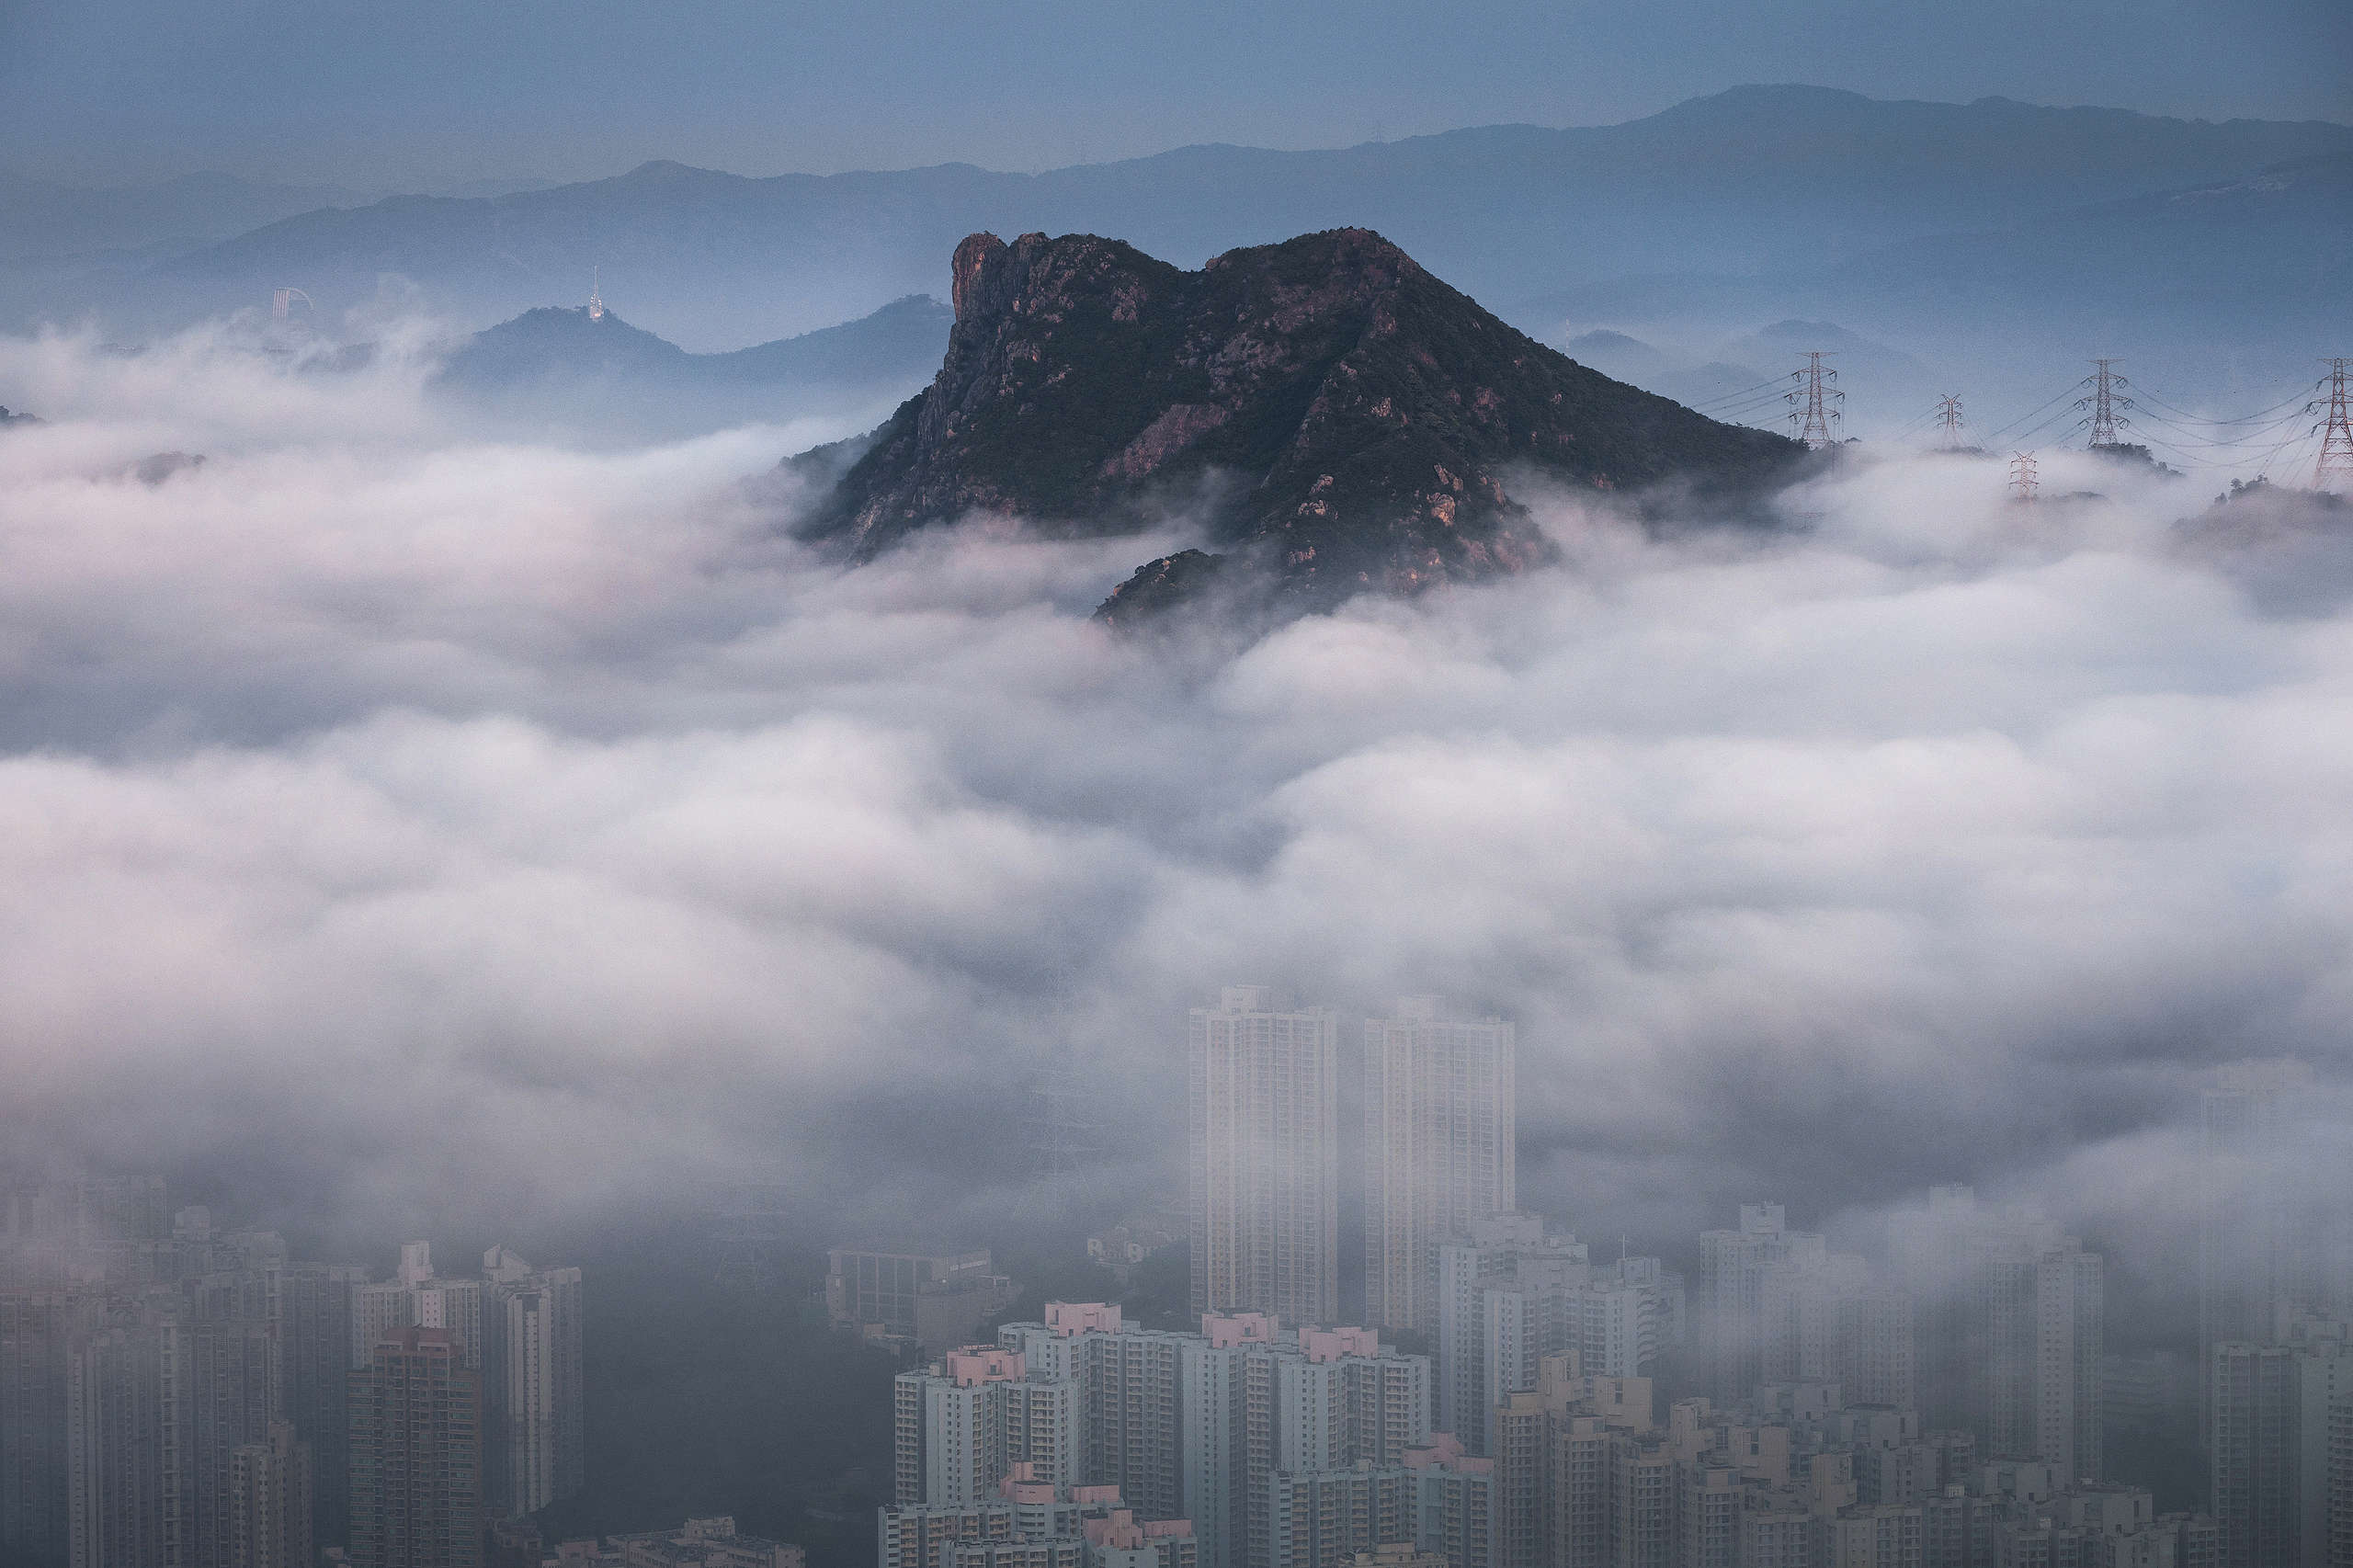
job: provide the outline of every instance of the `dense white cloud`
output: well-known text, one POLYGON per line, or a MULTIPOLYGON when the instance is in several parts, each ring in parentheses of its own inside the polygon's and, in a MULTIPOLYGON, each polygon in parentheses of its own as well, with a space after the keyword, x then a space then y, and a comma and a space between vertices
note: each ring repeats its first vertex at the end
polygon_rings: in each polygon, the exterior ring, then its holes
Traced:
POLYGON ((1261 977, 1348 1008, 1430 989, 1521 1020, 1525 1187, 1575 1222, 1670 1239, 1741 1194, 1779 1193, 1801 1217, 1876 1209, 1937 1179, 2027 1190, 2118 1235, 2161 1231, 2186 1095, 2215 1062, 2291 1051, 2336 1067, 2353 972, 2353 624, 2325 591, 2277 608, 2245 554, 2185 551, 2171 525, 2204 496, 2074 457, 2046 460, 2046 489, 2109 495, 2016 507, 1995 466, 1930 458, 1867 461, 1793 499, 1781 534, 1698 530, 1658 543, 1564 498, 1544 512, 1569 564, 1518 582, 1300 621, 1244 648, 1107 636, 1083 612, 1160 540, 1074 544, 943 536, 854 572, 810 557, 779 530, 797 498, 766 467, 830 428, 742 430, 669 448, 597 453, 481 444, 435 421, 403 356, 358 376, 298 375, 196 338, 129 359, 67 339, 0 345, 0 400, 56 417, 0 445, 0 1052, 14 1134, 39 1150, 306 1174, 292 1206, 433 1222, 580 1217, 749 1158, 771 1158, 828 1199, 995 1203, 1021 1169, 1006 1087, 1063 1049, 1110 1076, 1137 1171, 1165 1158, 1182 1006, 1223 979, 1261 977), (171 448, 209 460, 152 486, 124 468, 171 448))

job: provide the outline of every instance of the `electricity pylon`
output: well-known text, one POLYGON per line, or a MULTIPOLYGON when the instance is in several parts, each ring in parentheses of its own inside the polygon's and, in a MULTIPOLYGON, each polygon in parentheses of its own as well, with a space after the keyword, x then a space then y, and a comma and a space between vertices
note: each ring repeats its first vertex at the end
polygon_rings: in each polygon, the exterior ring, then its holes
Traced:
POLYGON ((2353 367, 2353 359, 2336 358, 2329 360, 2327 412, 2324 423, 2325 433, 2315 467, 2313 489, 2324 491, 2341 486, 2353 488, 2353 416, 2348 415, 2348 367, 2353 367))
POLYGON ((1835 427, 1844 420, 1839 406, 1846 395, 1834 385, 1837 373, 1821 363, 1828 355, 1822 352, 1810 352, 1807 366, 1792 372, 1790 378, 1802 384, 1783 395, 1791 407, 1789 418, 1800 439, 1811 449, 1821 449, 1836 441, 1835 427))
POLYGON ((2089 445, 2093 449, 2119 445, 2119 430, 2130 427, 2131 422, 2121 416, 2119 411, 2135 406, 2131 398, 2118 395, 2116 389, 2130 385, 2125 377, 2112 370, 2113 358, 2097 358, 2092 361, 2097 368, 2094 375, 2084 381, 2095 390, 2088 395, 2076 401, 2075 407, 2091 411, 2083 424, 2089 425, 2089 445))
POLYGON ((1959 450, 1963 445, 1961 433, 1965 425, 1961 397, 1956 394, 1940 398, 1936 416, 1944 432, 1944 450, 1959 450))
POLYGON ((2029 453, 2014 453, 2010 467, 2009 482, 2013 488, 2015 500, 2028 502, 2036 499, 2039 484, 2036 459, 2029 453))

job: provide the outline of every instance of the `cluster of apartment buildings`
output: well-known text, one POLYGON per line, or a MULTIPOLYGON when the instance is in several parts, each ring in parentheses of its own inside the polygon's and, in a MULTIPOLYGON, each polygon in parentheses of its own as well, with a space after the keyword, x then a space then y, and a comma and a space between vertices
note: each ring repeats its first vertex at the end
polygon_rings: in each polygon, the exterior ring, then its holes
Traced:
POLYGON ((505 1246, 488 1251, 479 1278, 438 1275, 425 1242, 404 1244, 396 1276, 380 1283, 363 1267, 294 1260, 276 1232, 217 1229, 202 1206, 171 1207, 160 1180, 56 1181, 9 1192, 0 1214, 0 1562, 20 1568, 310 1568, 324 1557, 374 1568, 482 1564, 490 1522, 538 1509, 581 1488, 584 1459, 581 1271, 534 1267, 505 1246))
POLYGON ((1476 1445, 1434 1426, 1436 1375, 1428 1357, 1399 1353, 1364 1328, 1289 1329, 1263 1313, 1205 1313, 1199 1333, 1136 1328, 1112 1304, 1052 1302, 1041 1322, 1003 1325, 995 1344, 955 1352, 895 1380, 894 1503, 880 1510, 878 1568, 1340 1568, 1380 1553, 1442 1568, 2211 1568, 2224 1561, 2211 1517, 2156 1514, 2150 1492, 2068 1476, 2050 1462, 1987 1456, 1972 1431, 1927 1429, 1916 1409, 1848 1400, 1835 1382, 1762 1382, 1731 1408, 1697 1395, 1670 1403, 1660 1420, 1653 1379, 1587 1374, 1574 1348, 1540 1357, 1532 1382, 1482 1411, 1476 1445), (1114 1562, 1093 1518, 1153 1555, 1114 1562))
POLYGON ((896 1381, 894 1504, 882 1511, 881 1568, 946 1568, 972 1540, 1018 1541, 1086 1568, 1083 1531, 1007 1512, 1008 1481, 1068 1508, 1107 1487, 1163 1542, 1183 1540, 1201 1568, 1331 1568, 1372 1553, 1466 1568, 2243 1568, 2295 1559, 2248 1557, 2227 1516, 2157 1515, 2149 1492, 2104 1481, 2106 1279, 2102 1257, 2038 1215, 1981 1204, 1966 1187, 1941 1188, 1897 1223, 1881 1266, 1790 1227, 1779 1204, 1744 1206, 1735 1225, 1699 1237, 1698 1272, 1687 1282, 1652 1257, 1605 1258, 1516 1209, 1516 1040, 1505 1020, 1449 1018, 1432 998, 1403 1002, 1345 1049, 1336 1012, 1286 1006, 1267 987, 1233 986, 1189 1017, 1189 1225, 1196 1333, 1138 1329, 1104 1303, 1062 1303, 896 1381), (1364 1262, 1363 1328, 1339 1328, 1342 1089, 1359 1092, 1364 1262), (1381 1336, 1408 1337, 1429 1353, 1402 1354, 1381 1336))

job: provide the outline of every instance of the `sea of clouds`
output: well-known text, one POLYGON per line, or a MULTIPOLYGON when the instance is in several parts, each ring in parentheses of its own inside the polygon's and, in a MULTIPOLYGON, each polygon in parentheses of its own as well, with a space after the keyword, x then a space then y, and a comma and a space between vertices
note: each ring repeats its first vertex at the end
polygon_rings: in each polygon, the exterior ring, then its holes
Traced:
MULTIPOLYGON (((1785 530, 1651 538, 1570 496, 1540 504, 1564 563, 1512 583, 1357 606, 1267 633, 1113 637, 1086 611, 1166 539, 1048 544, 976 529, 848 570, 794 543, 779 456, 853 428, 838 420, 629 449, 481 442, 426 398, 423 331, 361 372, 313 373, 206 331, 130 355, 72 335, 0 341, 0 401, 49 419, 0 436, 0 1117, 19 1157, 208 1170, 250 1210, 362 1234, 585 1223, 725 1172, 773 1168, 816 1205, 952 1221, 1014 1202, 1027 1169, 1020 1094, 1040 1071, 1076 1075, 1108 1105, 1110 1186, 1146 1198, 1176 1169, 1184 1009, 1244 979, 1358 1014, 1423 991, 1519 1024, 1523 1197, 1583 1232, 1671 1245, 1746 1199, 1779 1198, 1800 1223, 1880 1211, 1945 1180, 2038 1201, 2157 1269, 2184 1265, 2197 1090, 2223 1062, 2296 1055, 2333 1081, 2353 1007, 2353 574, 2323 551, 2281 577, 2264 541, 2192 550, 2175 525, 2217 488, 2046 452, 2040 504, 2010 502, 2000 462, 1869 450, 1787 501, 1785 530), (165 450, 205 457, 153 483, 135 465, 165 450)), ((2315 1180, 2342 1183, 2342 1150, 2319 1140, 2315 1180)))

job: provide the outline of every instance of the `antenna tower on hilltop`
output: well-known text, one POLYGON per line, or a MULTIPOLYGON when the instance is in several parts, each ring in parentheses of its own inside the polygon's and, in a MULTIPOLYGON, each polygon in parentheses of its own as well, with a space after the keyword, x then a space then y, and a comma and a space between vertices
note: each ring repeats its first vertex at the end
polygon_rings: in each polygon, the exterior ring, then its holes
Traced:
POLYGON ((2088 410, 2089 445, 2093 449, 2119 445, 2119 430, 2130 427, 2131 422, 2121 417, 2119 411, 2135 406, 2132 399, 2117 395, 2116 390, 2130 384, 2124 377, 2112 371, 2113 358, 2096 358, 2096 374, 2084 381, 2095 391, 2076 402, 2075 407, 2088 410))
POLYGON ((2009 482, 2013 488, 2015 500, 2027 502, 2035 500, 2039 488, 2037 460, 2029 453, 2014 453, 2010 466, 2009 482))
POLYGON ((2353 367, 2353 358, 2336 358, 2326 361, 2331 367, 2324 440, 2315 468, 2313 489, 2353 488, 2353 415, 2348 415, 2348 367, 2353 367))
POLYGON ((1834 427, 1841 423, 1844 415, 1838 406, 1846 395, 1833 385, 1838 372, 1821 364, 1829 356, 1822 352, 1810 352, 1807 366, 1790 373, 1790 379, 1802 384, 1783 395, 1792 408, 1789 417, 1800 439, 1811 449, 1822 449, 1836 441, 1834 427))
POLYGON ((1958 450, 1963 446, 1962 432, 1965 423, 1961 398, 1956 394, 1940 398, 1936 416, 1944 432, 1944 450, 1958 450))
POLYGON ((592 289, 586 307, 588 316, 591 321, 601 321, 606 313, 606 307, 600 297, 600 267, 592 267, 592 289))

